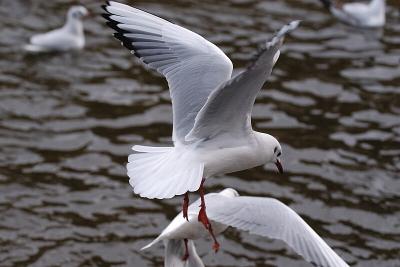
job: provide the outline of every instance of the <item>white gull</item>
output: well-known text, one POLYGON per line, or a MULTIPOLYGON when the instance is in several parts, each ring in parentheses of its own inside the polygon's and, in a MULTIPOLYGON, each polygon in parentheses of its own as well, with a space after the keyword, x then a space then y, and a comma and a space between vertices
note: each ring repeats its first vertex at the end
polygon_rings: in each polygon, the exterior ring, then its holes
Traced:
MULTIPOLYGON (((248 169, 268 163, 275 163, 279 172, 283 172, 280 157, 282 153, 281 145, 274 136, 252 130, 251 113, 257 94, 270 76, 273 67, 278 59, 284 36, 298 26, 299 21, 294 21, 282 28, 262 49, 247 68, 235 77, 231 78, 233 66, 229 58, 216 46, 197 34, 177 25, 138 9, 110 0, 103 8, 108 13, 103 15, 108 21, 108 25, 118 32, 113 34, 146 65, 162 74, 168 80, 173 110, 173 147, 160 147, 134 146, 133 150, 140 153, 129 155, 127 167, 130 183, 136 193, 143 197, 163 199, 185 194, 183 208, 183 216, 187 218, 188 192, 199 191, 202 200, 204 195, 203 183, 208 177, 248 169)), ((212 230, 207 218, 205 202, 202 201, 198 218, 212 234, 212 230)))
POLYGON ((341 21, 354 26, 361 27, 380 27, 384 26, 385 22, 385 0, 370 0, 368 3, 364 2, 358 2, 344 3, 340 0, 320 0, 330 12, 337 18, 341 21))
MULTIPOLYGON (((219 193, 210 193, 205 196, 207 203, 207 212, 215 233, 219 234, 226 230, 229 226, 258 235, 270 238, 282 240, 298 254, 302 256, 306 261, 314 263, 316 266, 331 267, 343 267, 348 266, 304 220, 293 210, 278 200, 272 198, 239 196, 238 192, 231 188, 227 188, 219 193)), ((184 266, 191 267, 204 266, 197 254, 193 243, 188 241, 195 240, 206 236, 207 232, 196 218, 199 208, 200 200, 198 200, 190 205, 188 211, 188 222, 182 216, 182 212, 175 217, 172 221, 162 232, 158 237, 142 249, 148 249, 158 242, 163 240, 165 247, 165 267, 175 267, 184 266), (186 251, 183 249, 185 242, 187 245, 186 251)))
POLYGON ((88 15, 88 12, 86 8, 82 6, 71 6, 67 14, 67 18, 64 26, 58 29, 53 30, 46 33, 35 35, 30 38, 30 43, 24 47, 27 51, 34 52, 48 52, 59 51, 78 50, 83 48, 85 44, 85 40, 82 21, 82 18, 88 15))

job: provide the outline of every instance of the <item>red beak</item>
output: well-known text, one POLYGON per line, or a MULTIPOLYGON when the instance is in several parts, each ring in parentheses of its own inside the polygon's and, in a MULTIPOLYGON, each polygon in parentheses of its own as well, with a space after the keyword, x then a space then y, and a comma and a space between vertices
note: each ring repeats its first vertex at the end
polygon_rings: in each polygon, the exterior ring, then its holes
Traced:
POLYGON ((280 174, 283 174, 283 168, 280 160, 278 158, 275 163, 276 166, 280 174))

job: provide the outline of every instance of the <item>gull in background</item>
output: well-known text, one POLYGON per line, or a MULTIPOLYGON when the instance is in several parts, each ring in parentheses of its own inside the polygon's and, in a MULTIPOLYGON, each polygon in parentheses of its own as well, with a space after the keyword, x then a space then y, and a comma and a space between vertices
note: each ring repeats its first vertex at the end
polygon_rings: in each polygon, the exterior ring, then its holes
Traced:
MULTIPOLYGON (((329 267, 343 267, 348 266, 318 235, 296 212, 278 200, 272 198, 239 196, 238 192, 228 187, 219 193, 210 193, 205 196, 207 203, 208 215, 216 234, 219 234, 226 230, 229 226, 261 236, 282 240, 298 254, 302 256, 306 261, 313 263, 318 266, 329 267)), ((196 218, 199 209, 200 199, 190 205, 188 211, 188 222, 183 218, 181 213, 177 215, 155 240, 142 248, 142 250, 150 248, 159 241, 163 241, 165 246, 165 267, 200 267, 204 266, 196 251, 194 244, 190 241, 204 237, 207 233, 196 218)))
POLYGON ((206 179, 213 176, 247 169, 274 162, 281 174, 283 170, 280 159, 282 152, 281 146, 274 136, 254 131, 251 124, 251 113, 257 94, 270 75, 273 67, 279 56, 284 36, 298 26, 299 21, 294 21, 282 28, 261 50, 245 71, 232 78, 233 63, 219 48, 196 33, 140 10, 120 3, 110 1, 103 7, 107 14, 102 14, 108 21, 108 25, 118 32, 113 34, 146 65, 162 74, 168 80, 173 110, 173 147, 134 146, 133 151, 140 152, 128 156, 127 173, 135 193, 143 197, 163 199, 184 194, 183 217, 188 218, 187 210, 189 202, 188 192, 199 191, 201 198, 201 207, 198 218, 214 238, 214 248, 217 252, 219 246, 213 234, 212 227, 207 218, 203 184, 206 179))
POLYGON ((35 35, 30 38, 30 43, 24 46, 25 50, 32 52, 48 52, 59 51, 78 50, 83 48, 85 44, 85 39, 84 35, 82 19, 88 15, 88 12, 86 8, 82 6, 72 6, 68 11, 67 15, 67 19, 65 25, 61 28, 50 31, 46 33, 35 35))
POLYGON ((320 0, 329 11, 342 22, 358 27, 380 27, 384 26, 385 22, 385 0, 370 0, 370 3, 360 2, 344 3, 340 0, 320 0))

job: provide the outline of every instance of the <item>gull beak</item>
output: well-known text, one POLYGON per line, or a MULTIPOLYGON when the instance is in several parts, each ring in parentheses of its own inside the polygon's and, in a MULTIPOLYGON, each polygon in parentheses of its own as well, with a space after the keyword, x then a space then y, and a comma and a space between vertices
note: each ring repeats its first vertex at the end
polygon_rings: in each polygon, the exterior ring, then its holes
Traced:
POLYGON ((283 168, 280 160, 278 158, 275 163, 276 166, 280 174, 283 174, 283 168))

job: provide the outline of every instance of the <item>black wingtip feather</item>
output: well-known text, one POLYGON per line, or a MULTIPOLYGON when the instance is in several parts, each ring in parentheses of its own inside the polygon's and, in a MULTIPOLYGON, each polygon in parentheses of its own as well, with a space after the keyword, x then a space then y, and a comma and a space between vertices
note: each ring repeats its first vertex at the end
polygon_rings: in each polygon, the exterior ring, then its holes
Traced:
POLYGON ((108 21, 105 24, 117 32, 113 34, 116 39, 120 40, 125 47, 131 50, 134 50, 134 48, 131 43, 123 34, 128 32, 124 30, 119 28, 117 22, 111 19, 111 14, 109 13, 103 13, 102 16, 104 18, 108 21))
POLYGON ((105 18, 107 20, 106 25, 113 29, 114 30, 121 33, 126 33, 129 31, 124 30, 119 28, 118 25, 119 23, 115 21, 111 18, 111 14, 107 14, 103 13, 104 14, 101 14, 103 18, 105 18))
POLYGON ((108 5, 101 5, 101 8, 108 13, 110 12, 107 10, 108 5))
POLYGON ((137 56, 139 58, 146 64, 148 64, 149 63, 145 61, 141 54, 137 51, 137 47, 134 47, 131 40, 123 35, 122 33, 114 33, 114 37, 119 40, 120 40, 122 45, 133 52, 133 54, 137 56))
POLYGON ((114 33, 114 37, 122 42, 122 43, 127 49, 131 50, 135 50, 135 48, 130 40, 127 38, 121 33, 117 32, 118 33, 114 33))
MULTIPOLYGON (((147 63, 144 59, 140 53, 138 53, 138 47, 133 46, 131 38, 124 37, 124 33, 128 33, 130 32, 119 28, 118 25, 119 23, 112 19, 111 17, 113 14, 108 11, 106 7, 110 6, 110 2, 106 0, 106 5, 102 5, 102 8, 108 13, 104 13, 100 15, 108 21, 105 24, 117 32, 113 34, 114 37, 120 41, 123 46, 130 50, 145 63, 147 64, 147 63)), ((138 30, 134 32, 143 33, 144 33, 155 36, 162 36, 158 34, 144 32, 139 30, 138 30)), ((151 47, 146 47, 149 48, 151 47)))
POLYGON ((111 21, 110 15, 111 17, 111 15, 107 13, 102 13, 101 16, 106 19, 106 20, 111 21))
POLYGON ((106 25, 112 29, 118 32, 122 32, 122 30, 118 28, 118 24, 116 22, 112 21, 108 21, 107 23, 106 21, 106 25))

